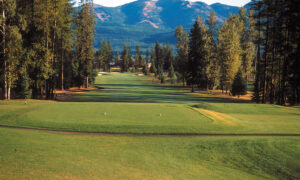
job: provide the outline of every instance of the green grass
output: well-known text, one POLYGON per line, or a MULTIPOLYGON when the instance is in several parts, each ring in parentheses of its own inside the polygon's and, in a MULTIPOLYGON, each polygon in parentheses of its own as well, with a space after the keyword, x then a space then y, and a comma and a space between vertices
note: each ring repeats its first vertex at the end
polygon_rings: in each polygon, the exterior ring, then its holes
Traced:
POLYGON ((219 179, 300 179, 300 143, 299 138, 293 137, 192 137, 135 137, 70 135, 22 130, 5 129, 0 128, 0 179, 121 179, 219 179))
POLYGON ((218 98, 206 96, 195 96, 187 94, 187 89, 178 87, 164 86, 149 83, 145 77, 139 77, 130 73, 126 74, 114 73, 97 78, 96 86, 101 87, 99 91, 95 92, 76 94, 64 102, 44 101, 32 101, 26 104, 22 101, 0 102, 0 125, 5 125, 23 127, 76 131, 99 132, 132 133, 220 133, 228 134, 237 133, 245 133, 250 134, 259 133, 286 134, 290 133, 295 134, 300 134, 300 112, 298 108, 237 102, 238 101, 222 98, 218 98))
MULTIPOLYGON (((252 179, 300 179, 300 144, 299 137, 152 137, 132 137, 61 134, 46 132, 0 128, 0 179, 116 179, 252 179)), ((253 134, 257 133, 276 134, 300 134, 300 108, 247 103, 243 101, 212 97, 208 95, 198 96, 187 94, 188 89, 184 88, 152 84, 148 77, 139 77, 131 73, 126 74, 112 73, 98 78, 96 84, 100 89, 96 92, 76 94, 64 101, 40 101, 30 100, 26 105, 23 100, 5 101, 0 102, 0 125, 46 129, 75 131, 129 133, 196 133, 253 134)))

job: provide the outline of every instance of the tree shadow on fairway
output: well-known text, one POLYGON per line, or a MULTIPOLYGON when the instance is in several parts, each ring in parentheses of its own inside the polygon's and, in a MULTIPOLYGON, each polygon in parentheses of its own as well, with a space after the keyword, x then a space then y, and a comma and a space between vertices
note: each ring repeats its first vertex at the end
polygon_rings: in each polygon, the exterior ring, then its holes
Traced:
POLYGON ((71 98, 62 100, 68 102, 116 102, 139 103, 196 103, 200 102, 223 103, 248 103, 249 101, 233 99, 225 98, 211 97, 207 96, 203 97, 190 95, 185 92, 189 90, 188 88, 167 86, 156 85, 136 84, 99 84, 95 85, 100 89, 96 92, 92 92, 79 94, 74 94, 71 98))

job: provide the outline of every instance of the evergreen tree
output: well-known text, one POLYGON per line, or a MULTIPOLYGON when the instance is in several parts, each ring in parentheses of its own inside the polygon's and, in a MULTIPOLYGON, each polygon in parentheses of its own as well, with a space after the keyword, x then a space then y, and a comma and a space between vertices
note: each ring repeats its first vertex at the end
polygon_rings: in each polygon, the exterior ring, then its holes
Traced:
POLYGON ((27 73, 25 68, 23 74, 22 72, 22 77, 21 77, 19 82, 20 82, 20 97, 25 99, 29 99, 30 97, 30 86, 28 74, 27 73))
POLYGON ((97 63, 98 63, 100 67, 98 68, 102 67, 104 71, 109 71, 110 69, 110 64, 112 63, 113 57, 113 50, 111 44, 104 40, 102 40, 100 44, 100 48, 98 52, 97 53, 97 63))
POLYGON ((168 71, 171 65, 174 61, 174 57, 173 50, 168 42, 165 47, 163 49, 163 55, 164 63, 163 68, 164 66, 164 71, 168 71))
POLYGON ((246 95, 247 93, 247 84, 242 75, 242 71, 240 69, 237 74, 236 74, 232 85, 231 92, 232 95, 235 96, 246 95))
POLYGON ((123 49, 121 57, 122 61, 121 71, 124 72, 128 72, 129 64, 128 51, 126 42, 125 44, 124 42, 123 49))
POLYGON ((22 56, 22 37, 20 31, 20 27, 19 25, 20 21, 17 12, 16 5, 16 0, 6 0, 1 2, 1 15, 0 19, 1 35, 0 33, 1 41, 1 52, 0 61, 2 69, 0 70, 2 77, 0 80, 1 84, 4 84, 3 90, 4 88, 4 97, 7 101, 11 99, 11 90, 15 85, 18 79, 18 67, 20 63, 20 59, 22 56))
POLYGON ((121 68, 122 64, 121 59, 119 53, 117 52, 115 56, 115 60, 114 61, 116 66, 120 66, 121 68))
POLYGON ((94 58, 94 46, 93 48, 94 34, 95 16, 93 11, 92 2, 93 1, 87 0, 82 0, 81 3, 81 10, 77 16, 76 19, 76 39, 75 43, 76 55, 76 59, 78 62, 78 69, 79 75, 80 85, 84 85, 84 83, 87 89, 89 85, 89 77, 91 80, 93 69, 92 62, 94 58))
POLYGON ((156 60, 155 53, 155 51, 152 45, 151 54, 151 63, 150 72, 155 74, 156 77, 157 75, 157 70, 155 62, 156 60))
POLYGON ((176 32, 175 35, 177 39, 176 48, 177 46, 176 64, 176 69, 179 73, 181 76, 182 81, 183 85, 184 85, 187 78, 188 70, 188 62, 189 44, 189 37, 188 33, 183 31, 183 27, 181 26, 180 26, 176 28, 176 32))
POLYGON ((256 59, 256 74, 254 99, 257 102, 267 103, 268 102, 283 105, 288 103, 291 104, 297 104, 300 102, 299 79, 300 75, 299 70, 299 36, 299 24, 300 16, 298 3, 294 1, 290 1, 276 0, 277 1, 264 0, 260 1, 254 0, 252 3, 252 8, 254 12, 253 16, 256 21, 255 25, 256 32, 254 38, 255 41, 257 54, 256 59))
POLYGON ((155 47, 155 62, 156 68, 158 71, 158 75, 160 70, 162 71, 164 70, 160 68, 163 67, 164 62, 163 59, 163 53, 162 48, 159 42, 157 40, 155 47))
POLYGON ((145 61, 146 64, 150 63, 150 61, 149 50, 147 48, 146 52, 145 61))
POLYGON ((163 66, 159 66, 158 69, 158 79, 160 80, 161 84, 163 84, 165 80, 164 74, 163 71, 163 66))
POLYGON ((112 62, 113 64, 114 52, 112 46, 112 44, 110 43, 108 43, 108 50, 107 65, 110 70, 110 66, 112 62))
POLYGON ((57 51, 58 55, 60 52, 60 68, 61 74, 60 72, 61 78, 61 89, 64 90, 65 73, 65 63, 69 64, 69 60, 66 61, 66 59, 70 59, 70 55, 72 43, 71 39, 72 33, 71 29, 72 19, 72 15, 71 17, 72 11, 72 5, 74 5, 68 1, 70 0, 60 0, 60 3, 57 5, 59 9, 58 16, 59 17, 58 26, 60 27, 58 33, 58 42, 60 42, 60 45, 56 45, 58 46, 57 51))
POLYGON ((149 74, 149 70, 147 64, 144 64, 143 69, 143 71, 144 75, 148 75, 149 74))
POLYGON ((171 84, 174 84, 176 79, 176 75, 174 69, 173 63, 171 63, 169 70, 168 77, 170 78, 171 82, 171 84))
POLYGON ((241 64, 241 50, 240 41, 241 37, 240 32, 240 28, 238 16, 230 15, 229 19, 225 21, 223 26, 219 29, 218 36, 218 56, 220 60, 220 84, 222 91, 225 87, 226 92, 231 89, 231 86, 235 76, 238 71, 241 64))
POLYGON ((128 47, 128 51, 127 49, 128 53, 129 65, 129 67, 134 67, 134 60, 132 56, 132 51, 131 47, 128 47))
MULTIPOLYGON (((240 8, 239 11, 239 15, 241 26, 241 46, 242 54, 241 52, 242 60, 242 69, 243 73, 245 76, 245 80, 248 81, 248 79, 252 71, 252 67, 253 61, 255 57, 255 49, 254 44, 252 39, 252 35, 251 31, 253 27, 252 26, 251 21, 252 23, 251 16, 246 16, 247 11, 246 8, 240 8)), ((250 13, 251 15, 251 10, 250 13)))
POLYGON ((191 29, 189 45, 189 55, 188 68, 189 72, 187 81, 190 86, 191 84, 192 90, 192 92, 194 92, 194 88, 196 85, 200 87, 201 88, 207 89, 208 87, 207 69, 208 65, 207 56, 206 46, 207 42, 207 28, 202 23, 202 19, 198 16, 196 21, 192 29, 191 29))
POLYGON ((137 45, 136 48, 135 63, 135 67, 138 68, 142 67, 144 63, 143 60, 140 48, 140 45, 137 45))
POLYGON ((169 70, 168 77, 173 78, 175 77, 175 74, 173 64, 171 63, 169 70))
POLYGON ((215 12, 210 12, 210 15, 207 24, 208 24, 207 37, 207 47, 206 45, 207 52, 208 66, 207 70, 208 86, 209 89, 213 89, 218 86, 219 82, 219 71, 220 69, 218 60, 217 55, 217 46, 215 38, 217 35, 217 24, 216 19, 215 12))

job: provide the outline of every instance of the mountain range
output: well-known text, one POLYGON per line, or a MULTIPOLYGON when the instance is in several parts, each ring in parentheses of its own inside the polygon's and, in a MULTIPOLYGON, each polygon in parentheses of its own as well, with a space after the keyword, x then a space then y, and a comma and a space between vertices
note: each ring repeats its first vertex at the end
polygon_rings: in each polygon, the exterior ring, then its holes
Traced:
POLYGON ((230 13, 234 14, 238 13, 238 7, 217 3, 209 5, 202 2, 193 2, 185 0, 138 0, 131 3, 116 7, 106 7, 99 5, 94 5, 94 9, 96 16, 97 23, 96 28, 95 47, 99 48, 100 41, 103 39, 111 42, 115 51, 122 51, 123 43, 125 42, 134 49, 137 44, 141 45, 141 49, 144 50, 151 47, 156 41, 163 42, 168 42, 172 45, 176 44, 176 39, 174 36, 175 30, 177 26, 182 25, 186 31, 189 31, 195 21, 196 17, 199 15, 206 21, 211 11, 215 11, 218 23, 220 24, 228 17, 230 13))

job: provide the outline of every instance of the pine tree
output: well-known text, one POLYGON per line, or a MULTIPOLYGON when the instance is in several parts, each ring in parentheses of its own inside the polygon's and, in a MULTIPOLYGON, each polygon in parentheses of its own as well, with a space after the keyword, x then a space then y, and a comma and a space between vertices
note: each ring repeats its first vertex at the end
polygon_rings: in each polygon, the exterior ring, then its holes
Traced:
POLYGON ((163 66, 162 65, 158 67, 158 79, 160 80, 161 84, 163 84, 165 80, 164 74, 163 71, 163 66))
POLYGON ((174 63, 174 57, 173 50, 168 42, 165 47, 163 49, 163 54, 164 64, 163 66, 165 71, 168 71, 172 63, 174 63))
POLYGON ((219 82, 219 75, 220 69, 218 60, 217 55, 217 46, 215 38, 217 35, 217 24, 216 19, 215 12, 210 12, 210 15, 207 24, 208 24, 207 37, 207 44, 206 48, 207 50, 208 66, 207 70, 208 86, 209 89, 213 89, 218 86, 219 82))
POLYGON ((156 77, 157 75, 157 71, 155 62, 156 60, 155 53, 155 51, 152 45, 151 54, 151 64, 150 71, 152 74, 153 72, 156 77))
MULTIPOLYGON (((253 29, 251 22, 252 24, 251 16, 247 16, 246 14, 247 12, 246 8, 240 8, 239 11, 239 20, 241 24, 241 44, 242 54, 241 52, 242 60, 242 69, 244 76, 245 74, 245 79, 247 82, 252 71, 252 66, 255 56, 255 49, 252 36, 252 31, 251 33, 252 27, 253 29)), ((251 10, 249 13, 251 14, 251 10)))
POLYGON ((119 53, 117 52, 115 56, 115 60, 114 61, 116 66, 120 66, 121 68, 122 64, 121 59, 119 53))
POLYGON ((162 71, 164 70, 160 68, 163 67, 164 62, 163 57, 163 53, 162 48, 159 42, 157 40, 155 47, 155 62, 156 68, 158 72, 159 75, 160 72, 158 71, 162 71))
POLYGON ((300 20, 299 6, 297 2, 293 1, 286 1, 280 0, 274 1, 266 0, 258 1, 256 0, 252 2, 252 8, 254 12, 253 16, 256 21, 255 28, 257 32, 255 35, 255 41, 257 53, 256 67, 255 90, 254 99, 257 102, 268 103, 266 102, 281 104, 279 105, 292 104, 296 104, 300 103, 299 78, 299 44, 299 25, 298 21, 300 20))
POLYGON ((218 36, 218 56, 220 60, 220 84, 222 91, 225 87, 226 92, 231 89, 231 86, 235 76, 238 71, 241 64, 241 51, 240 38, 241 40, 240 33, 240 27, 239 23, 238 16, 234 15, 230 15, 229 19, 225 21, 223 26, 219 29, 218 36))
POLYGON ((20 32, 19 21, 16 6, 16 0, 7 0, 5 1, 1 1, 1 15, 0 19, 1 35, 0 34, 1 40, 1 55, 0 59, 2 70, 0 70, 1 74, 3 74, 1 81, 4 83, 4 97, 7 101, 11 99, 11 90, 15 85, 17 81, 18 77, 18 67, 20 63, 20 59, 22 55, 22 37, 20 32))
POLYGON ((104 40, 103 39, 100 43, 100 48, 98 52, 96 53, 97 55, 97 63, 98 63, 100 67, 102 67, 105 72, 106 70, 106 72, 110 70, 110 64, 112 63, 113 59, 113 52, 112 45, 106 41, 104 40))
POLYGON ((94 39, 94 32, 95 32, 94 28, 95 22, 94 18, 95 16, 93 11, 92 2, 93 1, 86 0, 82 0, 81 5, 81 10, 77 16, 76 23, 76 40, 75 44, 76 54, 76 59, 78 62, 78 68, 80 83, 81 85, 85 84, 85 85, 88 89, 89 83, 89 79, 92 75, 93 69, 92 62, 94 58, 94 49, 93 45, 94 39))
POLYGON ((196 21, 192 29, 191 29, 189 45, 189 56, 188 67, 189 73, 187 81, 188 83, 192 88, 192 92, 194 92, 195 85, 201 88, 206 89, 208 88, 207 67, 208 67, 207 52, 206 46, 207 44, 207 29, 203 23, 202 25, 202 19, 198 16, 196 21))
MULTIPOLYGON (((59 9, 59 16, 58 14, 59 19, 58 23, 59 29, 58 36, 58 40, 60 43, 59 47, 57 48, 57 52, 60 53, 60 61, 61 81, 61 89, 64 90, 65 73, 65 65, 66 61, 64 60, 68 59, 69 59, 69 55, 71 51, 72 42, 71 39, 72 33, 71 29, 72 17, 71 15, 72 11, 72 3, 69 2, 69 0, 60 0, 60 4, 58 5, 59 9)), ((67 60, 67 64, 68 64, 68 60, 67 60)))
POLYGON ((108 48, 108 56, 107 63, 110 70, 110 66, 112 62, 113 64, 114 52, 114 51, 112 47, 112 45, 109 41, 108 48))
POLYGON ((184 86, 187 78, 188 70, 188 62, 189 44, 189 37, 188 33, 183 31, 183 27, 181 26, 180 26, 176 28, 176 32, 175 35, 177 39, 176 48, 177 46, 176 64, 176 69, 179 73, 181 76, 182 82, 184 86))
POLYGON ((146 52, 145 61, 146 64, 150 63, 150 61, 149 50, 147 48, 146 52))
POLYGON ((129 65, 128 52, 127 45, 128 44, 124 43, 123 47, 122 56, 121 54, 122 64, 121 71, 124 72, 128 72, 129 65))
POLYGON ((28 99, 30 98, 30 89, 29 91, 30 86, 28 74, 27 73, 25 68, 23 73, 22 74, 22 78, 21 76, 19 83, 20 81, 20 86, 21 86, 20 90, 20 94, 21 98, 28 99))
POLYGON ((129 65, 128 67, 134 67, 134 60, 132 56, 132 51, 131 47, 128 47, 128 51, 127 49, 128 53, 129 65))
POLYGON ((144 75, 148 75, 149 74, 149 70, 147 64, 144 64, 143 69, 143 71, 144 75))
POLYGON ((138 68, 142 67, 144 63, 142 57, 140 47, 140 45, 137 45, 136 48, 135 63, 135 67, 138 68))
POLYGON ((241 95, 246 95, 247 93, 247 84, 243 77, 242 72, 240 69, 235 76, 232 86, 231 90, 231 94, 234 96, 238 96, 239 97, 241 95))
POLYGON ((171 84, 174 84, 176 79, 176 77, 173 64, 172 62, 169 69, 168 77, 170 78, 171 82, 171 84))

